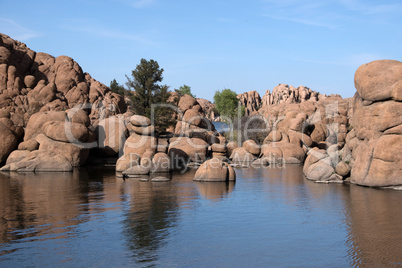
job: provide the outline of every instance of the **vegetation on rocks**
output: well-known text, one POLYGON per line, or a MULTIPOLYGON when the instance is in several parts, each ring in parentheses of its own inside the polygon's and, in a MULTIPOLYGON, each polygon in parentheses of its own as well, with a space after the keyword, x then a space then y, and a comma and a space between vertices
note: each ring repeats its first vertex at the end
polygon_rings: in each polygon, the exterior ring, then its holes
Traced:
POLYGON ((175 92, 179 94, 179 96, 182 96, 186 94, 192 96, 190 97, 196 98, 196 97, 191 91, 191 87, 187 85, 183 84, 185 85, 179 87, 179 89, 175 89, 175 92))
POLYGON ((140 64, 138 64, 131 74, 132 78, 126 76, 128 80, 127 84, 128 88, 134 91, 132 98, 134 112, 139 115, 145 116, 153 120, 154 124, 158 131, 163 131, 167 128, 175 123, 174 116, 174 109, 168 105, 168 99, 170 96, 167 85, 161 85, 158 83, 163 81, 163 76, 162 76, 164 69, 159 67, 158 62, 152 59, 151 60, 141 59, 140 64))
POLYGON ((237 97, 237 93, 233 91, 230 89, 224 89, 221 91, 216 91, 214 97, 214 102, 216 106, 216 107, 220 114, 228 119, 232 119, 239 115, 242 116, 244 115, 244 106, 241 106, 237 97))

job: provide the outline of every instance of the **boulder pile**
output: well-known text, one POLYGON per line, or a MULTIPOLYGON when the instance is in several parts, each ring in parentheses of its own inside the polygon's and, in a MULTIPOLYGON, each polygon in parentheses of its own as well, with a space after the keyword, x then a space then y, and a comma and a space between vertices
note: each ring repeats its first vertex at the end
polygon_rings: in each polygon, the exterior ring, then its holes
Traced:
POLYGON ((236 97, 238 98, 241 105, 245 107, 245 115, 248 116, 254 114, 252 113, 256 113, 261 106, 262 105, 261 100, 261 98, 258 92, 254 90, 255 91, 251 91, 240 94, 236 97))
POLYGON ((219 113, 215 107, 215 104, 208 100, 201 98, 196 98, 197 101, 201 107, 203 111, 206 116, 206 118, 212 122, 215 122, 220 121, 220 117, 219 113))
POLYGON ((280 84, 274 88, 271 93, 268 89, 262 99, 262 106, 268 107, 269 106, 284 103, 290 104, 293 103, 299 103, 310 100, 315 102, 324 99, 327 95, 323 95, 304 86, 300 86, 296 88, 291 85, 284 84, 280 84))
MULTIPOLYGON (((126 105, 123 97, 111 91, 108 87, 93 79, 88 73, 84 73, 80 66, 72 58, 65 56, 54 57, 45 53, 37 53, 22 43, 14 40, 5 34, 0 34, 0 135, 2 142, 0 150, 0 163, 4 163, 11 152, 16 149, 19 143, 24 140, 21 148, 33 149, 35 142, 41 142, 38 147, 42 152, 46 147, 50 150, 54 147, 65 149, 65 144, 72 144, 67 139, 65 130, 70 130, 75 134, 81 133, 83 136, 74 137, 80 142, 87 139, 94 139, 95 127, 104 119, 126 111, 126 105), (66 112, 74 114, 74 118, 67 116, 66 112), (54 112, 59 112, 56 116, 54 112), (88 130, 90 134, 86 134, 88 130)), ((70 147, 64 154, 70 153, 74 154, 67 157, 72 166, 81 165, 86 158, 84 150, 70 147)), ((109 144, 105 144, 106 148, 110 148, 109 144)), ((116 147, 111 149, 116 152, 116 147)))
POLYGON ((380 60, 364 64, 359 67, 355 74, 355 86, 357 91, 353 99, 353 116, 351 124, 354 129, 348 134, 345 151, 342 156, 342 160, 347 166, 351 166, 350 180, 354 183, 367 186, 393 186, 402 184, 402 72, 402 62, 391 60, 380 60))
POLYGON ((6 165, 0 170, 4 171, 31 172, 56 171, 71 171, 73 167, 80 166, 84 164, 87 159, 90 148, 96 145, 94 133, 88 128, 89 124, 89 119, 85 112, 79 113, 71 113, 64 111, 48 111, 46 112, 38 112, 31 116, 27 125, 23 142, 18 145, 18 150, 13 151, 7 159, 6 165))
POLYGON ((48 54, 31 50, 24 44, 14 40, 4 34, 0 34, 0 108, 10 113, 10 120, 17 126, 21 126, 25 127, 31 115, 37 112, 52 111, 63 111, 77 106, 85 106, 89 111, 89 117, 92 122, 116 114, 126 112, 126 106, 123 97, 115 93, 112 93, 109 88, 92 78, 88 73, 84 73, 80 66, 72 58, 65 56, 60 56, 56 58, 48 54))

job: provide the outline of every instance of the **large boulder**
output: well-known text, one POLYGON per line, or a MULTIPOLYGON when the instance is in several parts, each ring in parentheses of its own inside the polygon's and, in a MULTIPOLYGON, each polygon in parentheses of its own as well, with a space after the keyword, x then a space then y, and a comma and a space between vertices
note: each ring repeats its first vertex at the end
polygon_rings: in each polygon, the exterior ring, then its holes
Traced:
POLYGON ((206 161, 200 166, 196 172, 193 180, 196 181, 214 182, 225 181, 235 181, 236 177, 234 169, 229 164, 224 162, 218 158, 213 158, 206 161))
POLYGON ((65 157, 57 153, 52 150, 36 150, 36 151, 25 153, 28 151, 14 151, 17 152, 24 152, 19 154, 18 159, 15 159, 16 155, 13 155, 14 160, 10 160, 10 163, 5 165, 4 167, 0 169, 2 171, 30 172, 65 172, 72 171, 73 168, 70 161, 65 157))
POLYGON ((151 120, 148 118, 144 116, 138 115, 134 115, 130 118, 130 122, 133 126, 140 127, 147 127, 151 125, 151 120))
POLYGON ((31 116, 26 127, 25 133, 24 140, 28 140, 37 137, 35 136, 41 133, 42 133, 42 126, 46 124, 44 123, 50 122, 54 122, 56 121, 63 122, 67 121, 67 116, 66 112, 62 111, 51 111, 47 112, 38 112, 31 116))
POLYGON ((120 115, 121 116, 112 116, 108 118, 101 120, 98 125, 96 131, 98 135, 98 148, 100 153, 105 156, 116 156, 119 152, 123 152, 124 144, 126 140, 127 136, 127 130, 125 126, 124 118, 120 115))
POLYGON ((10 153, 16 148, 18 144, 18 140, 14 132, 8 128, 8 127, 1 123, 0 124, 0 163, 4 162, 7 158, 10 153))
POLYGON ((68 143, 81 142, 86 142, 89 136, 88 130, 86 126, 82 124, 69 122, 70 121, 47 121, 42 127, 42 133, 48 137, 54 140, 68 143))
POLYGON ((354 80, 356 89, 361 98, 368 101, 384 101, 390 99, 402 101, 402 90, 401 92, 402 84, 402 64, 400 61, 392 60, 377 60, 360 66, 355 74, 355 80, 354 80))
POLYGON ((207 154, 208 143, 201 139, 197 138, 177 137, 179 138, 174 138, 170 139, 168 153, 174 167, 178 167, 184 164, 188 164, 190 162, 196 162, 201 163, 205 161, 207 154))
POLYGON ((362 185, 369 186, 393 186, 402 184, 402 139, 402 62, 387 60, 381 60, 362 65, 356 72, 355 77, 355 84, 357 92, 354 97, 353 108, 353 117, 352 124, 355 136, 350 138, 346 136, 347 147, 352 151, 353 161, 353 165, 351 171, 351 182, 362 185))
POLYGON ((239 147, 235 149, 234 149, 232 153, 229 158, 231 160, 236 163, 243 164, 247 165, 254 161, 257 157, 256 156, 252 154, 243 147, 239 147))
POLYGON ((157 138, 153 136, 140 135, 135 133, 134 133, 127 139, 124 145, 124 154, 129 157, 131 156, 129 155, 137 155, 140 157, 148 150, 155 151, 157 147, 157 138))
POLYGON ((156 173, 164 173, 169 172, 171 168, 171 164, 170 157, 165 153, 160 153, 160 152, 155 154, 152 160, 152 165, 151 172, 156 173))
MULTIPOLYGON (((40 134, 35 137, 35 139, 39 144, 39 151, 43 150, 50 151, 65 157, 69 161, 73 167, 81 166, 85 163, 87 159, 89 154, 89 150, 78 146, 74 144, 65 142, 57 141, 50 138, 42 134, 40 134)), ((44 158, 39 158, 42 159, 44 158)))
POLYGON ((242 146, 244 148, 250 153, 256 156, 259 156, 260 152, 260 146, 253 140, 249 139, 244 142, 242 146))
POLYGON ((29 139, 29 140, 21 142, 18 146, 18 150, 24 150, 31 151, 38 150, 39 148, 39 143, 34 139, 29 139))

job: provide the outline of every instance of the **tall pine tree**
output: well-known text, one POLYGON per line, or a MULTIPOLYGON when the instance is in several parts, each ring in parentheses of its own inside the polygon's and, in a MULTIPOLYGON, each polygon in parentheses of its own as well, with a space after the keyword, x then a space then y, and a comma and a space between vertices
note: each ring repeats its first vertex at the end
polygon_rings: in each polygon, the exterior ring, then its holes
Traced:
POLYGON ((152 60, 141 59, 140 64, 137 65, 135 70, 132 71, 132 79, 126 75, 128 81, 126 85, 130 89, 134 91, 132 98, 134 112, 139 115, 143 115, 153 120, 155 126, 159 132, 163 132, 168 127, 175 123, 174 110, 170 107, 165 106, 170 95, 168 91, 168 86, 157 84, 163 80, 162 74, 164 70, 160 68, 158 62, 151 59, 152 60))

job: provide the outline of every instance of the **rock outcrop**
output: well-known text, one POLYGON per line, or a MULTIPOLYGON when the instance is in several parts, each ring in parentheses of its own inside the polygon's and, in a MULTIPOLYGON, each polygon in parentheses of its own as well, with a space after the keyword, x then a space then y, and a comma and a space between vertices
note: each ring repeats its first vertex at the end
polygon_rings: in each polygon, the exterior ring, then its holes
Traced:
POLYGON ((290 86, 285 84, 280 84, 274 88, 271 93, 268 89, 265 94, 262 98, 262 106, 268 107, 269 106, 284 103, 290 104, 293 103, 300 103, 308 100, 317 101, 324 99, 326 96, 319 93, 308 88, 309 87, 300 86, 296 88, 291 85, 290 86))
POLYGON ((253 114, 253 113, 258 111, 262 104, 261 102, 261 98, 258 92, 254 90, 255 91, 251 91, 240 94, 236 97, 239 99, 240 104, 244 106, 245 108, 245 115, 248 116, 253 114))
MULTIPOLYGON (((133 131, 129 138, 125 142, 123 151, 124 155, 119 158, 116 164, 116 171, 123 171, 137 166, 146 165, 149 173, 150 171, 150 164, 152 163, 152 159, 156 152, 157 144, 157 138, 154 131, 152 131, 154 128, 149 119, 143 116, 135 115, 130 118, 130 121, 128 125, 128 129, 133 129, 133 131)), ((137 172, 141 173, 145 171, 141 170, 136 170, 139 168, 134 168, 133 172, 137 172)))
POLYGON ((86 162, 89 153, 89 149, 96 146, 93 132, 84 124, 72 121, 67 112, 63 111, 48 111, 46 112, 39 112, 33 115, 28 121, 23 142, 18 146, 18 150, 12 152, 8 158, 6 164, 1 170, 8 171, 16 171, 23 172, 32 171, 36 172, 41 171, 71 171, 73 167, 80 166, 86 162))
MULTIPOLYGON (((350 161, 353 165, 351 169, 351 182, 361 185, 370 186, 393 186, 402 184, 402 73, 402 62, 391 60, 380 60, 361 65, 355 75, 355 86, 357 91, 353 100, 353 114, 352 125, 353 129, 348 138, 347 147, 352 157, 350 161)), ((349 156, 346 152, 344 156, 349 156)))
POLYGON ((84 73, 80 66, 72 58, 65 56, 54 57, 48 54, 31 50, 24 44, 14 40, 4 34, 0 34, 0 108, 10 113, 10 120, 17 126, 26 126, 30 117, 37 112, 52 111, 63 111, 77 106, 84 106, 89 113, 89 117, 92 122, 126 111, 126 106, 123 97, 115 93, 112 93, 109 88, 92 78, 88 73, 84 73))
POLYGON ((384 187, 402 185, 402 157, 400 153, 402 149, 402 63, 398 61, 386 60, 380 60, 361 65, 355 75, 355 86, 357 91, 352 101, 352 108, 349 112, 350 121, 345 125, 345 118, 337 118, 334 122, 338 122, 338 145, 328 146, 328 137, 325 145, 316 141, 327 135, 332 142, 331 134, 331 127, 327 133, 324 128, 311 135, 312 141, 316 143, 316 148, 309 150, 303 171, 307 178, 320 182, 341 182, 346 179, 358 185, 384 187))
MULTIPOLYGON (((96 139, 99 131, 105 135, 100 137, 100 144, 105 155, 115 154, 121 147, 121 129, 116 134, 106 126, 113 118, 105 119, 126 111, 126 107, 123 97, 111 91, 108 87, 95 80, 78 65, 72 58, 65 56, 54 57, 48 54, 31 50, 26 45, 0 33, 0 133, 1 141, 5 144, 0 144, 0 163, 5 161, 8 155, 16 149, 33 152, 37 150, 42 151, 31 155, 36 159, 46 160, 44 150, 51 150, 53 154, 64 155, 72 167, 84 164, 88 154, 89 146, 84 149, 76 144, 90 142, 92 147, 97 147, 96 139), (22 146, 17 145, 23 140, 22 146)), ((36 168, 35 170, 46 170, 46 168, 36 168)), ((64 170, 69 168, 59 168, 64 170)))
POLYGON ((206 118, 213 122, 220 121, 220 115, 214 104, 208 100, 202 98, 198 98, 196 99, 199 105, 201 106, 202 110, 206 116, 206 118))
POLYGON ((207 160, 208 146, 217 143, 225 143, 225 138, 220 133, 216 131, 214 125, 205 116, 205 114, 196 99, 188 95, 183 95, 178 102, 178 120, 174 130, 174 136, 170 138, 169 142, 168 153, 174 166, 179 166, 185 163, 194 162, 200 163, 207 160))

